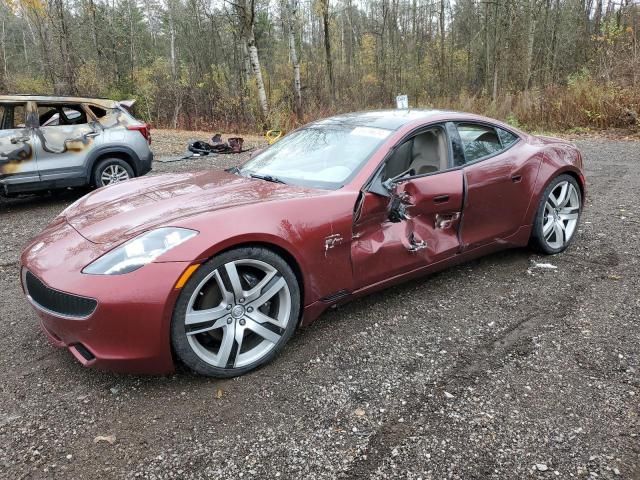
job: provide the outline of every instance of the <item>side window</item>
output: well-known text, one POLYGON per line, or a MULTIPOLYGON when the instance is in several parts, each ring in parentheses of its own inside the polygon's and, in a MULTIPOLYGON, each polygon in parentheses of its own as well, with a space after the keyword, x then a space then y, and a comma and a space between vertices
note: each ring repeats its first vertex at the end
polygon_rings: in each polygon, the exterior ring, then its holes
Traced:
POLYGON ((107 110, 103 108, 93 105, 88 105, 88 107, 95 116, 98 120, 99 119, 107 115, 107 110))
POLYGON ((503 149, 505 149, 509 147, 517 141, 518 137, 510 132, 496 127, 496 129, 498 136, 501 141, 503 149))
POLYGON ((26 124, 26 104, 5 104, 0 106, 0 129, 12 129, 25 128, 26 124))
POLYGON ((385 168, 382 177, 383 181, 407 171, 409 176, 423 175, 440 171, 446 170, 448 166, 449 153, 447 139, 444 129, 437 127, 422 132, 407 140, 398 147, 395 150, 391 157, 386 161, 385 168))
POLYGON ((466 163, 472 162, 481 158, 498 152, 503 149, 501 141, 493 127, 475 124, 461 123, 456 126, 462 142, 466 163))
POLYGON ((88 123, 86 114, 80 105, 55 104, 49 105, 43 104, 39 104, 38 107, 39 125, 42 127, 47 127, 73 125, 80 125, 88 123))

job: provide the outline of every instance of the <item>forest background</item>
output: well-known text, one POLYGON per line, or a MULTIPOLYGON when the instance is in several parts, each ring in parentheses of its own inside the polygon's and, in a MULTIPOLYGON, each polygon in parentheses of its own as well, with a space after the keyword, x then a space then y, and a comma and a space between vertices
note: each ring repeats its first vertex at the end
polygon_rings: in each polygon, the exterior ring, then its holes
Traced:
POLYGON ((271 128, 291 129, 296 125, 338 112, 394 107, 396 94, 408 94, 411 107, 447 108, 486 114, 525 128, 574 132, 610 128, 639 129, 640 106, 640 0, 0 0, 0 93, 50 93, 137 99, 136 113, 156 127, 253 132, 271 128))

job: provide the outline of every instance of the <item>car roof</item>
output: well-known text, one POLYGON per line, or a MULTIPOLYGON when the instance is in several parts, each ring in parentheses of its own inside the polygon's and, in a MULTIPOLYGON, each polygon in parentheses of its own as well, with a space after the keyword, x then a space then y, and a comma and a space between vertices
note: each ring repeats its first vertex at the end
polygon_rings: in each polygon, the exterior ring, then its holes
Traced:
POLYGON ((391 109, 387 110, 383 110, 365 111, 343 114, 327 118, 313 123, 314 125, 343 124, 373 127, 391 130, 396 130, 409 123, 421 120, 427 120, 431 118, 440 118, 453 114, 460 115, 459 112, 431 109, 400 109, 394 110, 391 109))
POLYGON ((60 102, 65 103, 90 103, 105 108, 114 108, 117 106, 117 102, 113 100, 104 98, 81 97, 77 96, 56 96, 40 95, 18 94, 13 95, 0 95, 0 102, 15 102, 17 103, 29 101, 52 103, 56 103, 60 102))
POLYGON ((492 125, 516 134, 521 137, 527 137, 526 133, 510 125, 495 119, 471 113, 449 110, 425 109, 394 109, 385 110, 363 111, 343 114, 319 120, 310 124, 319 126, 326 125, 339 125, 362 126, 393 130, 398 130, 406 126, 411 128, 426 122, 445 122, 449 121, 458 122, 477 122, 492 125))

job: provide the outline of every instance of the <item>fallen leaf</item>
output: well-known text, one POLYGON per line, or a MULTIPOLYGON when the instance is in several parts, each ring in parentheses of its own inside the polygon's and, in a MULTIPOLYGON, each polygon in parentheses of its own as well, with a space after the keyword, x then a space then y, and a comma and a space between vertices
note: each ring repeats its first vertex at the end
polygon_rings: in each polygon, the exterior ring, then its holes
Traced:
POLYGON ((366 412, 362 409, 361 408, 357 408, 354 412, 355 415, 359 417, 364 416, 366 412))
POLYGON ((220 399, 222 398, 224 393, 222 389, 217 389, 215 396, 216 399, 220 399))
POLYGON ((105 436, 99 435, 94 438, 94 443, 97 443, 103 441, 108 443, 112 445, 116 442, 116 436, 114 435, 109 435, 105 436))

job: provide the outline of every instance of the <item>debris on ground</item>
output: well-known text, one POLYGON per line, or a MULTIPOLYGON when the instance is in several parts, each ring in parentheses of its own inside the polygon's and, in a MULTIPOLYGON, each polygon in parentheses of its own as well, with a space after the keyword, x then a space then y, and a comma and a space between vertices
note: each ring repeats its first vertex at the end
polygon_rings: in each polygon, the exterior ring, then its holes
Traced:
POLYGON ((112 434, 110 435, 105 435, 107 436, 100 435, 95 437, 94 439, 94 443, 105 442, 106 442, 112 445, 116 442, 116 436, 112 434))
POLYGON ((550 263, 540 263, 532 260, 532 266, 527 269, 527 273, 530 275, 534 275, 533 269, 534 270, 535 269, 548 270, 557 271, 558 267, 557 266, 550 263))
POLYGON ((213 136, 210 143, 201 140, 190 142, 188 145, 188 150, 191 154, 187 154, 184 158, 189 158, 192 156, 206 156, 212 154, 237 154, 248 150, 243 150, 244 139, 241 137, 230 137, 226 143, 222 139, 222 135, 218 133, 213 136))

